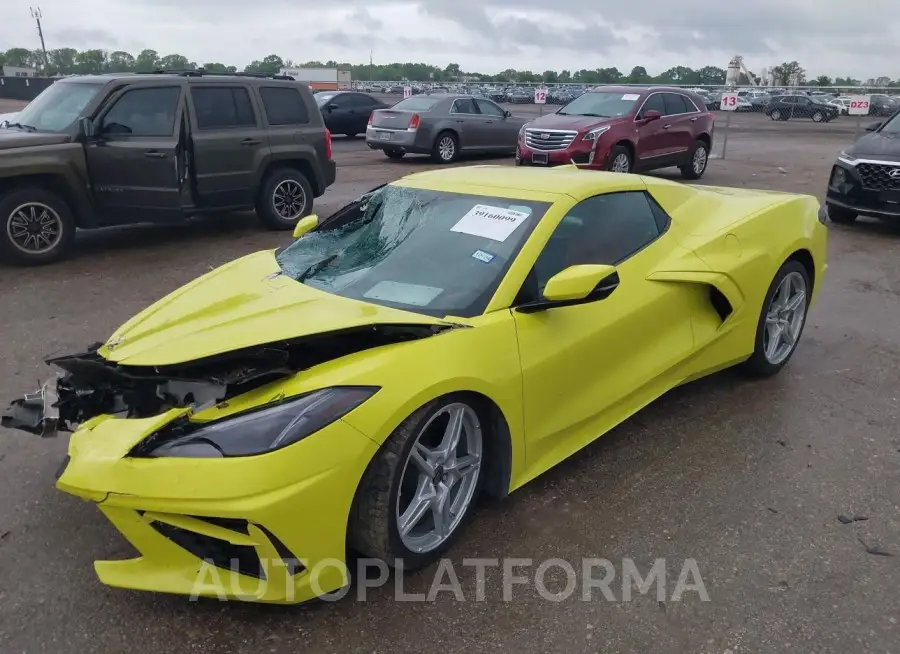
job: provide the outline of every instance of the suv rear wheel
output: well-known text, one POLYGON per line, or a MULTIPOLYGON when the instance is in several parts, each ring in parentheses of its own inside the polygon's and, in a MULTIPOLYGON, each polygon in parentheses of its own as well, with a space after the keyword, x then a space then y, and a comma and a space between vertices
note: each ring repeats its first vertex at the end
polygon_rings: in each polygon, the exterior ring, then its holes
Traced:
POLYGON ((684 179, 692 180, 696 180, 701 178, 707 168, 709 155, 708 147, 704 141, 698 139, 694 143, 688 154, 687 163, 679 168, 684 179))
POLYGON ((313 192, 310 184, 305 175, 296 169, 282 168, 270 172, 263 183, 257 203, 257 215, 266 227, 276 230, 291 230, 301 218, 310 214, 313 208, 313 192))
POLYGON ((54 193, 38 188, 23 188, 0 198, 0 259, 20 265, 42 265, 62 259, 70 252, 75 238, 75 219, 67 203, 54 193))

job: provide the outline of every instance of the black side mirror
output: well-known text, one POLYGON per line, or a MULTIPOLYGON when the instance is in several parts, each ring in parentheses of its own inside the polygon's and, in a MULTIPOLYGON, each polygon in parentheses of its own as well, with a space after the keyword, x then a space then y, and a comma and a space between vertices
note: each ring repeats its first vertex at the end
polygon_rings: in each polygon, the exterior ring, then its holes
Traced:
POLYGON ((504 114, 506 118, 508 118, 512 117, 512 112, 508 110, 506 110, 504 114))
POLYGON ((869 132, 874 132, 878 130, 882 125, 882 122, 876 122, 869 125, 864 129, 869 132))
POLYGON ((85 138, 92 138, 96 135, 95 130, 94 122, 89 118, 83 117, 78 120, 80 134, 85 138))
POLYGON ((326 106, 326 109, 330 112, 339 108, 337 104, 331 103, 326 106))

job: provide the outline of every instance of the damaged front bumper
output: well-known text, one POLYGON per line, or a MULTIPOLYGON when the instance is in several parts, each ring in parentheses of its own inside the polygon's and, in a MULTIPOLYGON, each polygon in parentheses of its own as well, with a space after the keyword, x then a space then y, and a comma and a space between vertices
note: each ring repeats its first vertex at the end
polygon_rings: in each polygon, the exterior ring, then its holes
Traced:
POLYGON ((59 415, 57 390, 57 377, 45 382, 38 391, 28 394, 12 402, 6 412, 0 415, 0 426, 12 429, 17 429, 45 437, 55 437, 58 432, 59 415))
POLYGON ((218 459, 134 458, 127 456, 134 446, 157 430, 184 415, 186 411, 174 409, 163 415, 145 419, 97 417, 76 430, 69 439, 69 462, 56 483, 59 490, 93 502, 141 555, 126 561, 96 561, 95 572, 104 584, 128 589, 259 602, 298 603, 341 588, 348 582, 345 565, 346 527, 356 487, 378 445, 341 419, 291 447, 256 456, 218 459))

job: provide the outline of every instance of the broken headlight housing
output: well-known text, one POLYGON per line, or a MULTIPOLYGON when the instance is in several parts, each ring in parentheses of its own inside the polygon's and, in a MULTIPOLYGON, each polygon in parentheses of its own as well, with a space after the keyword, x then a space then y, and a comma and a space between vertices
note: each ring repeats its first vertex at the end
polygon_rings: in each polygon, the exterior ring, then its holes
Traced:
POLYGON ((333 387, 319 390, 274 404, 270 404, 220 420, 204 424, 185 421, 169 425, 153 435, 140 445, 133 454, 146 457, 221 458, 259 455, 277 450, 299 441, 338 420, 370 398, 377 391, 378 387, 333 387))

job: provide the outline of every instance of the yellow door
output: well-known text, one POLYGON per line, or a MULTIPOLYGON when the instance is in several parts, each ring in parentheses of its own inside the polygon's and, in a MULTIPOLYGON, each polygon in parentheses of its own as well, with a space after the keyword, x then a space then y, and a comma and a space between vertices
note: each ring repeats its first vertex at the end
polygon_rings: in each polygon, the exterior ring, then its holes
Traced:
POLYGON ((527 313, 512 311, 516 323, 522 369, 527 468, 521 484, 575 452, 677 383, 668 372, 689 356, 695 346, 690 316, 696 303, 687 285, 648 281, 646 277, 675 254, 684 252, 668 229, 668 218, 644 192, 629 192, 597 196, 577 204, 560 223, 541 254, 518 299, 524 301, 537 300, 548 279, 568 266, 583 264, 615 264, 620 284, 608 297, 591 302, 527 313))

